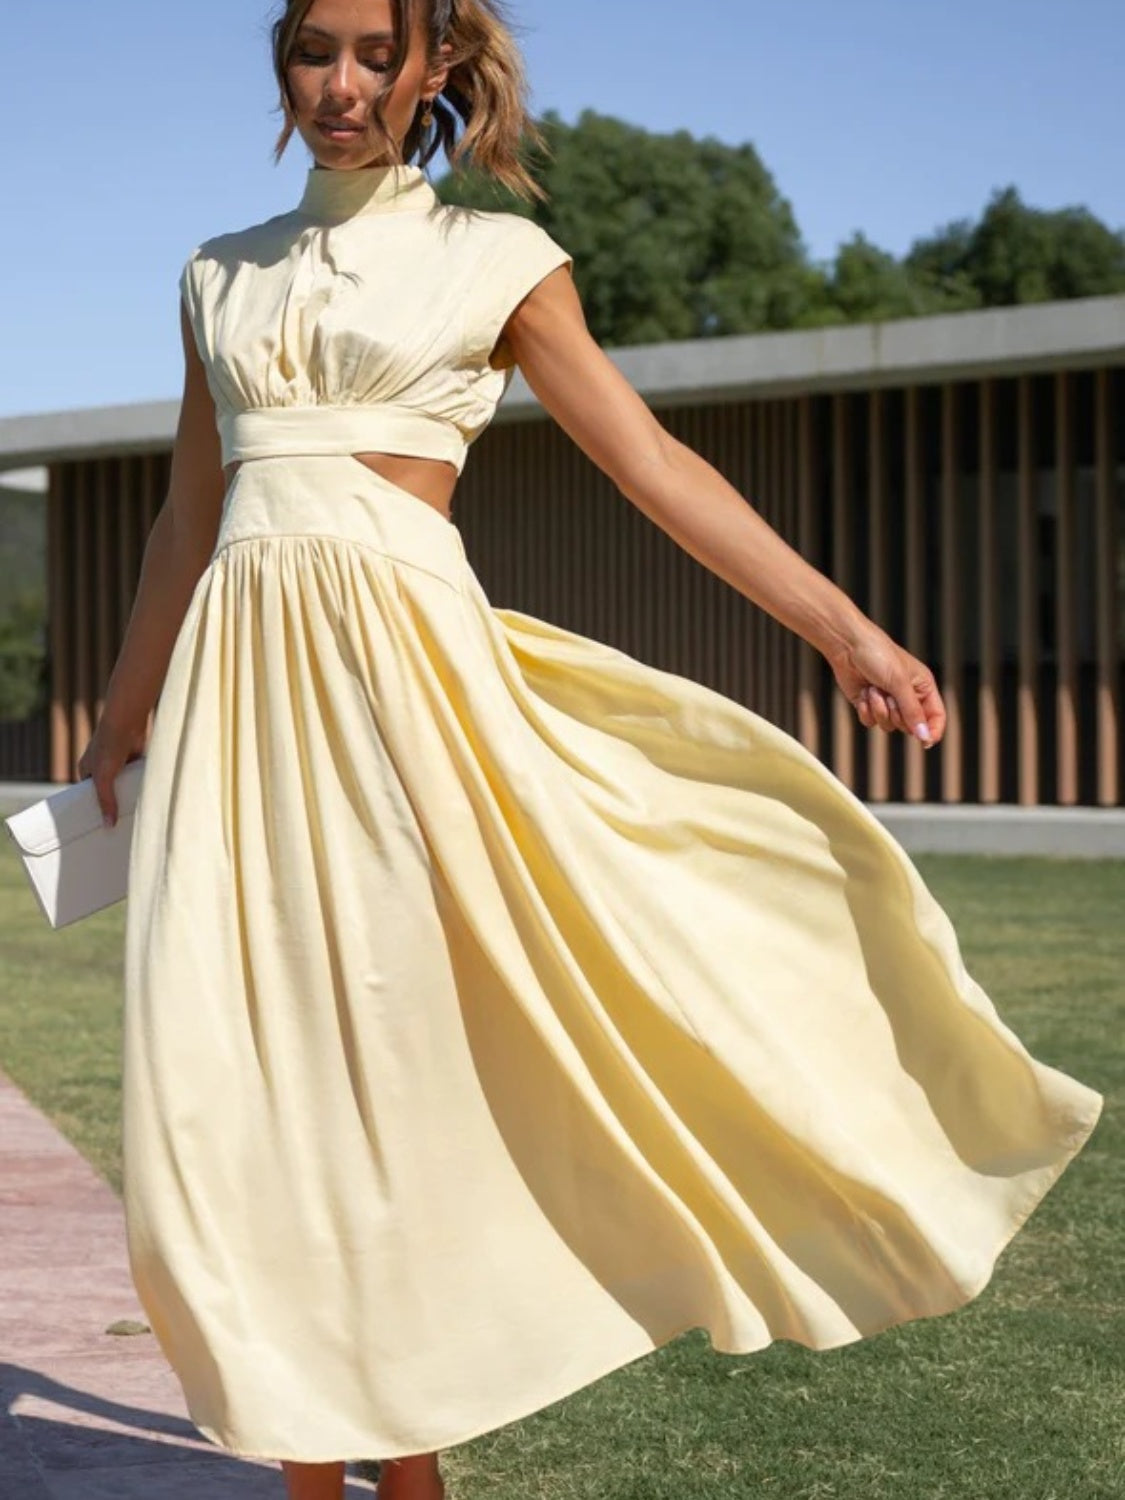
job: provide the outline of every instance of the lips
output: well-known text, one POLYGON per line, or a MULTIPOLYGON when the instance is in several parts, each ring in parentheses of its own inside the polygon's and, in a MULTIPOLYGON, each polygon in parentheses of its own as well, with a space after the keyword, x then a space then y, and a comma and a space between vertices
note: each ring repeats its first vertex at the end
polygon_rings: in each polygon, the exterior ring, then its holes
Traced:
POLYGON ((364 127, 362 123, 349 120, 328 118, 322 118, 317 119, 317 124, 326 129, 336 131, 347 131, 355 133, 363 132, 364 127))

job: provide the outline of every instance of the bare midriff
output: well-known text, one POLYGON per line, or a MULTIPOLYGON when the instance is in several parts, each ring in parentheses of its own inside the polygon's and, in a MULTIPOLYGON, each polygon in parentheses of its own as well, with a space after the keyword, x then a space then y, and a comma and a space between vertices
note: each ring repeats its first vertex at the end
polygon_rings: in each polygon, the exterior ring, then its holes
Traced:
MULTIPOLYGON (((448 461, 376 452, 351 454, 355 459, 423 502, 438 510, 447 521, 451 519, 451 504, 458 477, 457 470, 448 461)), ((225 465, 224 474, 228 489, 241 465, 241 460, 225 465)))

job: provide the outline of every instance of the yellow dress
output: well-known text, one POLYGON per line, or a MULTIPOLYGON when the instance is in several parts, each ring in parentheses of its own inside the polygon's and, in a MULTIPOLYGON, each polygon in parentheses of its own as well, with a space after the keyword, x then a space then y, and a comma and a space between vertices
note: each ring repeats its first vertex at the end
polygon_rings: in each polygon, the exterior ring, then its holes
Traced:
POLYGON ((139 1297, 201 1433, 235 1454, 312 1461, 389 1457, 449 1447, 544 1407, 690 1329, 704 1327, 718 1352, 750 1352, 782 1338, 822 1351, 964 1305, 989 1281, 996 1258, 1094 1129, 1102 1096, 1030 1055, 965 969, 951 924, 896 841, 857 797, 792 736, 713 690, 485 598, 454 523, 349 455, 369 449, 447 458, 459 468, 510 381, 487 357, 514 304, 569 255, 528 219, 443 207, 419 167, 311 172, 297 209, 195 249, 180 283, 217 407, 225 461, 244 461, 225 498, 217 542, 179 630, 157 711, 133 836, 126 935, 123 1135, 128 1252, 139 1297))

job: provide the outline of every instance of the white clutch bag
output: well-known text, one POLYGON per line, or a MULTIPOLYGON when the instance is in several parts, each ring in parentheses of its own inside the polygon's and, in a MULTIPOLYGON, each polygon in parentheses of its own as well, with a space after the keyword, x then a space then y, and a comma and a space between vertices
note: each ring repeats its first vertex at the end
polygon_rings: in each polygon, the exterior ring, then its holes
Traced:
POLYGON ((119 818, 113 828, 105 828, 92 779, 86 778, 66 786, 4 820, 18 850, 38 901, 52 927, 59 928, 122 900, 126 896, 132 828, 146 759, 143 755, 125 764, 115 782, 119 818))

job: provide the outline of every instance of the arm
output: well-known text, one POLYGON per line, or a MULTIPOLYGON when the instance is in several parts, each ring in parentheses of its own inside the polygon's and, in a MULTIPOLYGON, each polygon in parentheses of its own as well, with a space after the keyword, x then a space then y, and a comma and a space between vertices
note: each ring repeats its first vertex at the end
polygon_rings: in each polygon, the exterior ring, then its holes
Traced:
POLYGON ((186 310, 181 301, 180 318, 185 360, 184 389, 172 458, 169 488, 146 542, 138 586, 124 638, 108 684, 103 709, 94 734, 78 763, 78 776, 92 776, 103 812, 115 823, 117 815, 114 781, 122 766, 142 750, 148 718, 160 692, 175 642, 195 587, 213 551, 225 489, 214 405, 186 310))
POLYGON ((865 727, 913 731, 924 725, 932 745, 940 739, 947 717, 935 682, 927 667, 900 647, 826 576, 801 557, 712 465, 669 433, 589 333, 575 286, 564 268, 547 275, 519 305, 506 323, 506 340, 533 392, 563 429, 634 504, 695 559, 822 652, 865 727))

